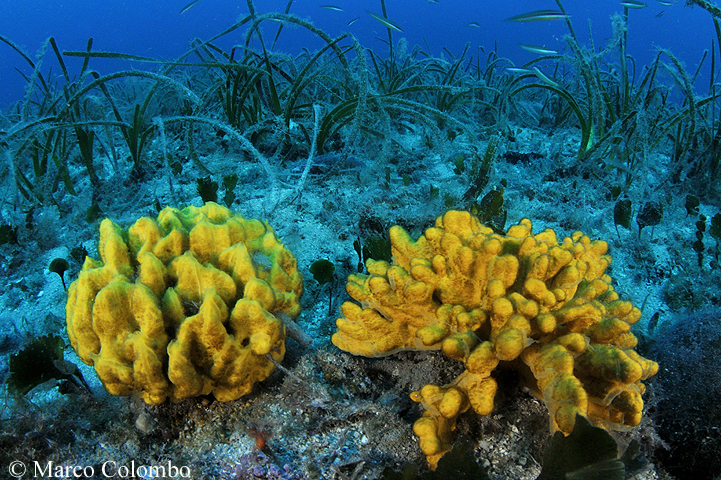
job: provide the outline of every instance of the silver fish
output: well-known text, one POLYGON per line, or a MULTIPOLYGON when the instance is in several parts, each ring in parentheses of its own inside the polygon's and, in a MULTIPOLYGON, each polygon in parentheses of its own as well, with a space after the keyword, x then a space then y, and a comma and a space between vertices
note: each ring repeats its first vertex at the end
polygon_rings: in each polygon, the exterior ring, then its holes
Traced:
POLYGON ((328 10, 342 12, 343 10, 343 9, 337 6, 331 5, 320 5, 320 8, 323 8, 328 10))
POLYGON ((530 52, 539 54, 544 55, 557 55, 558 51, 548 48, 540 46, 531 45, 523 44, 519 44, 520 47, 525 50, 530 52))
POLYGON ((402 33, 403 31, 399 26, 390 20, 384 17, 382 17, 367 10, 366 9, 366 13, 374 19, 389 28, 398 32, 402 33))
POLYGON ((511 72, 509 73, 528 74, 535 73, 531 70, 526 68, 514 67, 506 67, 506 71, 511 72))
POLYGON ((538 10, 522 14, 521 14, 507 18, 506 21, 519 22, 526 22, 543 21, 563 19, 567 19, 568 16, 559 11, 549 10, 538 10))
POLYGON ((538 78, 545 83, 554 87, 559 87, 560 85, 554 81, 552 80, 542 72, 537 67, 533 67, 533 70, 538 78))
POLYGON ((194 0, 181 9, 180 14, 184 14, 186 12, 198 3, 199 3, 200 0, 194 0))
POLYGON ((633 9, 639 9, 647 7, 646 3, 642 2, 638 0, 624 0, 620 2, 622 6, 633 9))

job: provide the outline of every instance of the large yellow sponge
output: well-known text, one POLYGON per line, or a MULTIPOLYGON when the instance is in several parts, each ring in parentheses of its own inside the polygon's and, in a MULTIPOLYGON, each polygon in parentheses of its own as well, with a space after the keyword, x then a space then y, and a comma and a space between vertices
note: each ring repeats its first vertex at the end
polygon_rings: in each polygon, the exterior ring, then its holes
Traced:
POLYGON ((620 300, 605 272, 611 261, 607 243, 576 232, 560 241, 551 229, 533 235, 531 221, 525 218, 503 235, 496 234, 468 212, 448 211, 416 241, 398 225, 389 229, 394 263, 368 261, 368 275, 354 274, 348 278, 347 291, 356 302, 345 302, 332 341, 338 347, 356 355, 377 356, 404 349, 441 349, 448 357, 465 363, 465 371, 448 386, 428 385, 411 396, 427 409, 414 428, 431 468, 450 447, 456 416, 470 407, 483 416, 492 412, 497 385, 492 375, 499 364, 518 369, 529 379, 533 392, 545 401, 551 415, 551 426, 568 434, 573 430, 577 412, 604 427, 636 426, 641 420, 643 381, 657 372, 658 365, 632 351, 637 342, 629 327, 640 319, 640 310, 627 301, 620 300))
POLYGON ((165 208, 156 219, 141 217, 126 231, 107 218, 101 222, 98 250, 101 260, 87 258, 77 280, 69 287, 66 314, 68 336, 79 357, 87 364, 93 366, 108 392, 114 395, 140 394, 147 403, 158 404, 169 398, 176 402, 192 396, 212 394, 221 401, 231 401, 250 392, 254 384, 267 378, 274 366, 268 355, 278 362, 285 353, 285 330, 283 320, 296 318, 300 311, 299 297, 302 293, 302 280, 295 258, 279 241, 270 226, 257 220, 248 220, 210 201, 201 207, 165 208))

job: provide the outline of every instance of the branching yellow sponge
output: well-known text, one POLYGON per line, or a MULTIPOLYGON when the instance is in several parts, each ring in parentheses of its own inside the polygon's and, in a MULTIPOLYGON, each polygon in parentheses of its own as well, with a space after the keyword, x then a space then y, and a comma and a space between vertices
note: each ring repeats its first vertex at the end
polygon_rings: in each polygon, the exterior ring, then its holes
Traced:
POLYGON ((160 404, 169 397, 174 403, 193 396, 212 394, 221 401, 234 400, 250 392, 255 383, 266 379, 275 366, 265 355, 281 361, 285 350, 284 318, 294 319, 300 312, 299 298, 302 293, 302 280, 295 258, 279 241, 270 226, 257 220, 248 220, 210 201, 202 207, 166 208, 154 219, 142 217, 126 231, 107 218, 101 222, 98 250, 101 261, 87 258, 77 280, 69 288, 66 309, 68 336, 79 357, 87 364, 93 366, 108 392, 114 395, 127 395, 138 392, 148 404, 160 404))
POLYGON ((641 420, 643 381, 657 372, 659 365, 640 356, 633 350, 637 342, 629 327, 640 319, 640 311, 629 302, 620 300, 605 272, 611 262, 606 241, 592 240, 579 231, 559 242, 552 229, 533 235, 531 222, 526 219, 509 229, 505 236, 496 234, 467 212, 448 211, 415 242, 399 225, 389 229, 394 263, 367 260, 368 275, 356 274, 349 276, 346 290, 359 303, 345 302, 332 341, 337 347, 354 354, 366 356, 387 355, 399 350, 441 349, 447 356, 465 363, 465 371, 451 384, 443 387, 428 385, 410 396, 427 410, 413 428, 432 468, 450 447, 456 417, 470 407, 483 416, 492 412, 497 385, 492 373, 501 362, 521 370, 550 411, 552 427, 567 434, 572 432, 577 412, 608 428, 637 425, 641 420))

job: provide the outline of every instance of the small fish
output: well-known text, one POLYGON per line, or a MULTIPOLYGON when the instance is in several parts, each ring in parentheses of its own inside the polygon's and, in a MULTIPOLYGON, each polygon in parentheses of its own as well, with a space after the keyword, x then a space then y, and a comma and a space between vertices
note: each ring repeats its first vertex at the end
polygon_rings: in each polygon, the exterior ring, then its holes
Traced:
POLYGON ((480 28, 480 24, 477 22, 471 22, 467 24, 466 27, 479 28, 480 28))
POLYGON ((522 14, 521 14, 507 18, 506 21, 519 22, 526 22, 543 21, 563 19, 567 19, 568 16, 559 11, 549 10, 538 10, 522 14))
POLYGON ((367 10, 366 9, 366 13, 374 19, 389 28, 398 32, 402 33, 403 31, 399 26, 390 20, 384 17, 382 17, 367 10))
POLYGON ((665 0, 658 0, 658 3, 663 6, 667 7, 672 6, 674 2, 665 0))
POLYGON ((660 11, 659 13, 655 15, 658 18, 662 17, 665 13, 665 11, 660 11))
POLYGON ((524 74, 535 73, 531 70, 526 68, 514 67, 506 67, 506 71, 512 73, 524 74))
POLYGON ((427 3, 435 4, 439 4, 439 0, 427 0, 427 3))
POLYGON ((321 5, 320 8, 322 8, 333 11, 342 12, 343 10, 343 9, 337 6, 331 5, 321 5))
POLYGON ((548 85, 555 87, 559 87, 560 85, 552 80, 542 72, 536 67, 534 67, 533 70, 538 78, 548 85))
POLYGON ((620 2, 622 6, 627 7, 625 8, 638 9, 644 8, 647 6, 646 3, 642 2, 638 0, 624 0, 620 2))
POLYGON ((557 55, 558 51, 548 48, 540 46, 521 44, 519 42, 519 46, 523 49, 530 52, 539 54, 544 55, 557 55))
POLYGON ((353 25, 356 22, 361 18, 359 17, 355 17, 355 18, 351 20, 346 24, 349 26, 353 25))
POLYGON ((200 0, 194 0, 181 9, 180 14, 184 14, 186 12, 198 3, 199 3, 200 0))

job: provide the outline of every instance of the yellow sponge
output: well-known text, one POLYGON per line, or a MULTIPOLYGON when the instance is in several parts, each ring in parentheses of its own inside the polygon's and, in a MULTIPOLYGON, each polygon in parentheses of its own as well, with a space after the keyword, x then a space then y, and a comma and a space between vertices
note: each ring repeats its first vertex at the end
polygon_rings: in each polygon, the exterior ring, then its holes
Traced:
POLYGON ((340 348, 357 355, 379 356, 403 349, 441 349, 448 357, 465 363, 465 371, 448 386, 428 385, 411 396, 427 410, 413 428, 432 467, 450 447, 456 416, 471 407, 482 416, 492 412, 497 385, 491 374, 500 364, 520 370, 529 380, 533 392, 547 403, 553 428, 571 433, 577 413, 609 428, 637 425, 641 418, 643 386, 641 382, 657 372, 658 365, 632 351, 637 342, 629 327, 640 319, 640 310, 629 302, 620 300, 605 272, 611 261, 607 243, 576 232, 560 241, 551 229, 533 235, 531 221, 525 218, 503 235, 497 235, 468 212, 448 211, 415 241, 399 225, 389 229, 394 263, 368 261, 368 275, 350 275, 346 289, 355 302, 344 302, 332 342, 340 348))
POLYGON ((413 427, 413 431, 419 438, 419 446, 434 470, 438 461, 444 453, 450 450, 452 441, 452 431, 455 427, 455 420, 458 415, 468 410, 470 403, 463 390, 455 387, 444 388, 433 385, 426 385, 420 391, 411 393, 411 399, 422 404, 427 411, 422 418, 416 421, 413 427))
POLYGON ((114 395, 140 394, 147 403, 158 404, 169 398, 176 402, 192 396, 212 394, 221 401, 231 401, 250 392, 254 384, 267 378, 275 365, 265 355, 279 361, 284 355, 285 327, 279 317, 295 318, 300 312, 299 298, 302 293, 302 280, 294 257, 278 240, 270 226, 256 220, 248 220, 210 201, 202 207, 166 208, 154 219, 142 217, 126 231, 107 218, 101 223, 98 249, 101 261, 87 258, 78 278, 69 288, 66 315, 69 338, 78 355, 86 364, 94 366, 107 391, 114 395))

